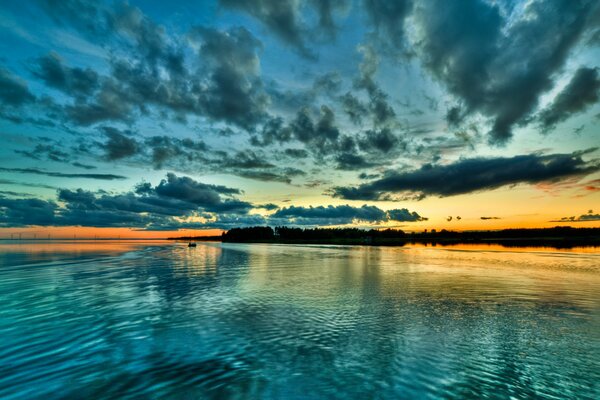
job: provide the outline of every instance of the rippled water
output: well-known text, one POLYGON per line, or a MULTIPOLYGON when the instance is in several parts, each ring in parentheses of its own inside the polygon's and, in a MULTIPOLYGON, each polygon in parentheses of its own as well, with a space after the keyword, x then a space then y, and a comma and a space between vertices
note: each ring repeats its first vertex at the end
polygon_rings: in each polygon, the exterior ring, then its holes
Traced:
POLYGON ((35 243, 14 245, 0 242, 0 399, 63 398, 172 398, 199 399, 410 398, 429 399, 498 398, 599 399, 600 391, 600 252, 515 251, 489 247, 476 248, 366 247, 255 245, 207 243, 191 249, 182 243, 35 243))

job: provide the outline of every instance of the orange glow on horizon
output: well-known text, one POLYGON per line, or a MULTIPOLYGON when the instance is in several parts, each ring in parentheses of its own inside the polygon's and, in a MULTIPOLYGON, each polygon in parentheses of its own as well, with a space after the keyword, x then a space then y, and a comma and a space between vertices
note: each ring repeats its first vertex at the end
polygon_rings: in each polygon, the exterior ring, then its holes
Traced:
MULTIPOLYGON (((119 239, 164 239, 172 237, 194 236, 198 237, 207 236, 219 236, 225 231, 218 229, 166 231, 146 231, 133 228, 74 227, 36 227, 0 228, 0 239, 10 239, 12 234, 13 239, 18 239, 20 234, 22 239, 119 239)), ((516 228, 550 228, 558 226, 570 226, 576 228, 600 228, 600 221, 575 222, 571 221, 559 222, 554 221, 524 220, 508 218, 506 219, 488 220, 464 219, 460 221, 448 221, 444 220, 437 223, 431 220, 413 223, 388 224, 390 228, 403 230, 407 232, 419 232, 434 229, 438 231, 445 229, 449 231, 492 230, 498 230, 516 228)), ((369 225, 361 224, 329 227, 334 228, 351 227, 355 226, 365 229, 370 229, 369 225)), ((388 226, 378 224, 377 229, 386 229, 388 226)))

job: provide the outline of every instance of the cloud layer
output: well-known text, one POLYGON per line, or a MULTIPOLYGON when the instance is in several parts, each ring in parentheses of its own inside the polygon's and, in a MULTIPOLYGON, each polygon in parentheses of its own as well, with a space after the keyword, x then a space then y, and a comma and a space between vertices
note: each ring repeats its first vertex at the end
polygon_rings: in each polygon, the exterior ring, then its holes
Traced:
POLYGON ((241 190, 220 185, 206 184, 185 176, 179 176, 170 173, 156 186, 146 182, 136 185, 134 189, 128 192, 115 194, 98 191, 58 189, 56 201, 15 197, 9 193, 0 194, 0 227, 56 226, 130 227, 136 229, 153 230, 204 229, 211 228, 226 229, 238 226, 263 225, 300 225, 304 226, 343 225, 354 223, 375 224, 390 222, 419 222, 427 219, 414 212, 404 209, 383 210, 375 206, 354 207, 349 205, 308 207, 289 207, 280 209, 274 204, 253 204, 239 199, 241 190))
POLYGON ((425 165, 418 169, 406 172, 390 171, 382 178, 354 187, 337 187, 333 189, 332 196, 352 200, 379 200, 392 198, 393 196, 407 194, 417 198, 432 196, 444 197, 494 189, 509 185, 525 183, 531 184, 556 181, 568 177, 580 177, 600 171, 600 164, 598 160, 586 161, 582 158, 584 151, 572 154, 524 155, 507 158, 481 158, 463 159, 447 165, 425 165))

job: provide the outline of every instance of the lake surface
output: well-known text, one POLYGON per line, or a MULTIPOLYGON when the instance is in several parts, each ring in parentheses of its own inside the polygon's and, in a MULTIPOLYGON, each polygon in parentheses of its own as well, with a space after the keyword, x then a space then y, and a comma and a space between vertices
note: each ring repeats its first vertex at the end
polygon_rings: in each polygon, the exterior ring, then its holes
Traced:
POLYGON ((312 246, 205 243, 189 249, 185 243, 153 242, 97 242, 0 242, 0 399, 108 398, 241 399, 380 399, 463 399, 467 398, 516 399, 600 399, 600 250, 503 249, 497 246, 408 247, 312 246))

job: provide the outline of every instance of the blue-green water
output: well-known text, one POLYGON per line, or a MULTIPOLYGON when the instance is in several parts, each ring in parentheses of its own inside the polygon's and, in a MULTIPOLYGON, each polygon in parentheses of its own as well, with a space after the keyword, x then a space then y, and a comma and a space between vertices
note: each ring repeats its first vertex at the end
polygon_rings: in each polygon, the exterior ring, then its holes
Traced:
POLYGON ((207 243, 188 249, 184 243, 42 243, 16 244, 0 243, 0 399, 70 398, 277 399, 331 398, 348 399, 446 399, 487 398, 600 399, 600 253, 587 251, 507 251, 496 248, 400 248, 258 245, 207 243))

